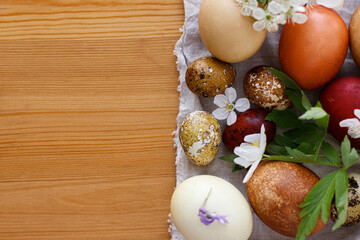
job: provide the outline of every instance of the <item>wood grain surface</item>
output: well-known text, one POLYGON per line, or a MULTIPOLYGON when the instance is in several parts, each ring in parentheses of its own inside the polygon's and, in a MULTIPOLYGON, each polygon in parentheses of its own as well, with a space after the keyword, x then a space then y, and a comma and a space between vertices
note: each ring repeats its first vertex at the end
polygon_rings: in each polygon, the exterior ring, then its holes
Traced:
POLYGON ((173 47, 180 35, 179 30, 183 22, 183 8, 181 0, 3 0, 0 4, 0 239, 170 239, 167 222, 171 195, 175 184, 175 152, 171 134, 176 128, 175 120, 178 110, 177 74, 173 47))

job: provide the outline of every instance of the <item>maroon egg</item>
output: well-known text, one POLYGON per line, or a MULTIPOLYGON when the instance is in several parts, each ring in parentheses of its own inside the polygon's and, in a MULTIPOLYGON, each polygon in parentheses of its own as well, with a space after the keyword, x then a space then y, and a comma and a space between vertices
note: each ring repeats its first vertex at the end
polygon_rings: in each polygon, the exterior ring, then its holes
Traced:
POLYGON ((267 143, 270 143, 273 139, 275 135, 276 131, 276 124, 270 121, 265 120, 266 115, 268 114, 266 111, 258 109, 250 109, 246 111, 237 115, 237 119, 235 123, 230 126, 226 126, 226 127, 223 133, 223 142, 228 149, 232 151, 244 141, 245 136, 251 134, 260 133, 261 125, 264 124, 265 128, 265 133, 267 137, 267 143))
MULTIPOLYGON (((360 109, 360 77, 349 77, 340 78, 333 81, 324 89, 319 99, 325 111, 330 114, 330 118, 328 130, 329 133, 340 142, 342 142, 346 134, 347 134, 348 128, 344 127, 340 127, 339 124, 342 120, 352 118, 357 118, 354 114, 354 109, 360 109)), ((360 149, 360 139, 354 139, 349 136, 349 138, 353 147, 360 149)))

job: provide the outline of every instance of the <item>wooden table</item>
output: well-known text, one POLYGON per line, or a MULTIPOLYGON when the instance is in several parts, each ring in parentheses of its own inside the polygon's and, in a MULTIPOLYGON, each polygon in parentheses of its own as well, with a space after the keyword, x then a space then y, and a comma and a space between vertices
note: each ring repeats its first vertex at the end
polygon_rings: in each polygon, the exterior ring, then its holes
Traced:
POLYGON ((175 184, 175 153, 172 133, 176 128, 175 120, 178 110, 178 102, 176 60, 172 53, 174 45, 180 36, 179 29, 183 22, 183 6, 181 0, 1 0, 0 5, 0 239, 127 239, 169 239, 167 220, 171 195, 175 184))

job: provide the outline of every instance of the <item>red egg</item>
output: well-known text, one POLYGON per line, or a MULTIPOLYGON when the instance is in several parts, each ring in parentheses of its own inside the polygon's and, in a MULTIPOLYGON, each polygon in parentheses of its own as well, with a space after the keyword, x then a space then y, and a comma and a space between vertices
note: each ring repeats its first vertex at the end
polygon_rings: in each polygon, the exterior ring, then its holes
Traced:
POLYGON ((260 133, 261 125, 264 124, 265 128, 265 132, 267 139, 267 143, 270 143, 273 139, 275 135, 276 131, 276 124, 270 121, 264 120, 268 113, 266 111, 258 109, 250 109, 242 113, 238 114, 236 122, 230 126, 226 126, 226 127, 223 133, 223 142, 228 149, 232 151, 243 142, 246 135, 260 133))
MULTIPOLYGON (((348 131, 348 128, 344 127, 340 127, 339 123, 343 120, 351 118, 357 118, 354 114, 354 109, 360 109, 360 77, 349 77, 340 78, 333 81, 324 89, 319 99, 325 111, 330 114, 330 118, 328 130, 330 134, 334 137, 341 143, 348 131)), ((354 139, 349 136, 352 146, 360 150, 360 138, 354 139)))

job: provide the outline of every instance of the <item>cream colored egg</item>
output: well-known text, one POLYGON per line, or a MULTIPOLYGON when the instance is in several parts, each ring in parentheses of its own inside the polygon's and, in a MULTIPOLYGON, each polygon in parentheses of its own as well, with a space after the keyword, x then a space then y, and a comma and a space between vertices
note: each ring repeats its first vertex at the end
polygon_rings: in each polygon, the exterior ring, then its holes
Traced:
POLYGON ((203 0, 200 8, 199 17, 199 28, 201 39, 211 54, 223 61, 233 63, 242 61, 249 58, 255 54, 262 45, 266 37, 267 33, 265 30, 260 32, 255 31, 253 27, 254 20, 255 19, 241 15, 241 7, 233 0, 203 0))
POLYGON ((183 236, 188 240, 245 240, 250 237, 253 227, 253 220, 251 210, 247 201, 237 188, 230 183, 218 177, 207 175, 201 175, 187 179, 178 186, 174 192, 171 201, 171 213, 172 219, 176 227, 183 236), (200 221, 199 212, 199 208, 204 208, 209 211, 222 215, 227 215, 226 219, 229 224, 222 224, 216 220, 207 226, 200 221))

